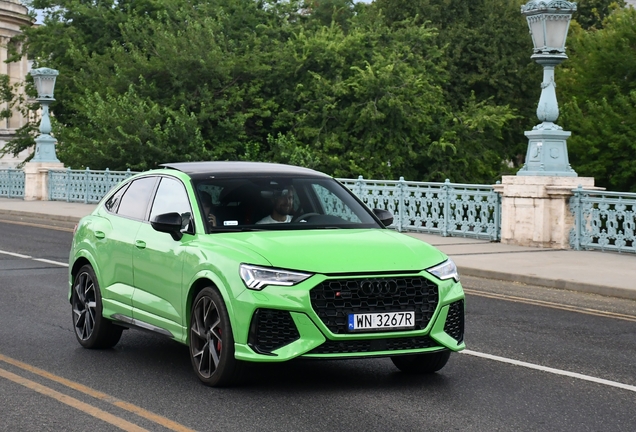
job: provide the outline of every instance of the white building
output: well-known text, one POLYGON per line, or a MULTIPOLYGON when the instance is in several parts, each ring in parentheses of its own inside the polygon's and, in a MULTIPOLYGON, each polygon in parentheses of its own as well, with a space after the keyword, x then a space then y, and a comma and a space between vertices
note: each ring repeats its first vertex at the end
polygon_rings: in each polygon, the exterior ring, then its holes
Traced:
MULTIPOLYGON (((9 76, 11 84, 23 82, 29 70, 29 65, 25 56, 20 62, 6 63, 8 51, 8 46, 12 37, 21 33, 20 27, 34 25, 31 19, 27 14, 27 8, 18 0, 0 0, 0 74, 9 76)), ((14 111, 12 117, 8 119, 0 119, 0 148, 4 147, 4 145, 14 137, 15 131, 24 125, 27 122, 19 112, 14 111)), ((8 155, 0 159, 0 169, 5 168, 13 168, 29 154, 25 153, 16 158, 8 155)), ((7 109, 6 105, 0 109, 7 109)))

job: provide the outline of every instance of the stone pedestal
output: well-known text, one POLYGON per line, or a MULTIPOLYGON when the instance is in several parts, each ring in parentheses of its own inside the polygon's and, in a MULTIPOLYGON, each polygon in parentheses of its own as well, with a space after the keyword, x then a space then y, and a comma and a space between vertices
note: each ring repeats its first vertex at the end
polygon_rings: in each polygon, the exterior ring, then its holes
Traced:
POLYGON ((48 170, 64 170, 64 164, 60 162, 27 162, 24 167, 25 177, 25 191, 24 200, 48 200, 48 170))
POLYGON ((574 219, 569 210, 569 199, 572 195, 572 191, 580 185, 586 189, 601 189, 594 187, 594 178, 590 177, 550 176, 503 176, 501 184, 495 186, 495 190, 502 195, 501 243, 529 246, 562 249, 569 248, 569 234, 574 225, 574 219))

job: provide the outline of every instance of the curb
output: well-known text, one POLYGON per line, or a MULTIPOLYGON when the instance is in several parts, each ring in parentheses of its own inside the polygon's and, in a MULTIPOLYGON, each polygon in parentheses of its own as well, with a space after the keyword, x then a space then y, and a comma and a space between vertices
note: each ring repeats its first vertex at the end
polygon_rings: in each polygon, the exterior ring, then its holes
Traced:
POLYGON ((560 279, 551 279, 533 276, 500 272, 499 271, 485 270, 481 268, 474 268, 458 266, 460 275, 462 275, 513 282, 517 282, 525 284, 570 291, 587 293, 632 300, 636 300, 636 290, 632 290, 625 288, 604 286, 571 281, 560 279))
POLYGON ((21 211, 12 210, 0 209, 0 217, 4 215, 15 216, 32 219, 36 219, 44 222, 47 221, 56 221, 77 223, 82 218, 78 217, 65 215, 43 215, 42 213, 38 213, 21 211))
POLYGON ((0 222, 13 223, 32 226, 47 229, 60 229, 72 232, 74 228, 81 218, 67 215, 46 215, 39 213, 11 210, 0 209, 0 222))

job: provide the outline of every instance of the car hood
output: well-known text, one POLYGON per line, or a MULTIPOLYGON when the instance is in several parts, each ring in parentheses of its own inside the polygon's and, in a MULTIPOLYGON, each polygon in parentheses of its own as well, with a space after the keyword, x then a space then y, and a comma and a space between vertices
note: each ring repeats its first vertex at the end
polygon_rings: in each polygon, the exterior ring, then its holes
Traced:
POLYGON ((279 230, 223 234, 223 243, 238 249, 246 248, 262 256, 274 267, 318 273, 345 273, 364 272, 409 271, 422 270, 440 263, 447 258, 441 251, 426 243, 408 236, 387 229, 348 229, 346 230, 279 230))

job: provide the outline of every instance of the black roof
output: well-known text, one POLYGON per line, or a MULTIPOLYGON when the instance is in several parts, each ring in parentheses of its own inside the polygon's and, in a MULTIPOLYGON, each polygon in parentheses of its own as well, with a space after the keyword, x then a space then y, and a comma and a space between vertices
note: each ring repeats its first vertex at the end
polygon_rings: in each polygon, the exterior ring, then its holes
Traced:
POLYGON ((207 162, 187 162, 169 163, 161 164, 162 167, 173 169, 183 172, 189 175, 193 178, 206 178, 210 176, 229 177, 250 177, 254 176, 271 175, 289 177, 295 176, 306 177, 331 177, 323 173, 306 168, 290 165, 260 162, 226 161, 211 161, 207 162))

